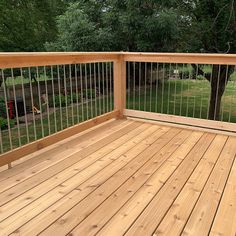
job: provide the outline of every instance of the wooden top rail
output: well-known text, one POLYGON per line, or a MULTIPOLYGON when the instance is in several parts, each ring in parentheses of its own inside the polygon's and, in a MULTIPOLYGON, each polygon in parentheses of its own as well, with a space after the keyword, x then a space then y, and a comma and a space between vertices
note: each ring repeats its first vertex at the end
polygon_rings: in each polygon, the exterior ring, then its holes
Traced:
POLYGON ((119 53, 111 53, 105 52, 107 53, 99 52, 77 52, 73 53, 59 52, 52 53, 40 52, 38 53, 0 53, 0 68, 4 69, 5 68, 18 68, 22 67, 45 66, 55 65, 74 64, 85 63, 102 62, 109 62, 118 60, 119 53))
POLYGON ((143 62, 153 62, 174 63, 190 63, 205 64, 209 64, 230 65, 236 65, 236 54, 210 54, 188 53, 132 53, 127 52, 129 53, 123 53, 125 62, 126 61, 143 62))
POLYGON ((15 68, 26 67, 41 66, 56 65, 71 64, 84 63, 103 62, 123 60, 125 61, 144 62, 176 63, 190 63, 207 64, 236 65, 236 54, 213 54, 173 53, 146 53, 124 52, 47 52, 38 52, 36 53, 0 53, 0 68, 15 68))

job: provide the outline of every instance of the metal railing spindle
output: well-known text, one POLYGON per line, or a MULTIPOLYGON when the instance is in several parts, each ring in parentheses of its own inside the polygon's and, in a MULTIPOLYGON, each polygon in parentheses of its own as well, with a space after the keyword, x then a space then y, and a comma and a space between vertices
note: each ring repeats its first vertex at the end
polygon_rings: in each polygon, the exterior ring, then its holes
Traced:
POLYGON ((19 118, 18 107, 17 102, 16 91, 15 82, 13 68, 11 68, 11 72, 13 87, 13 93, 14 101, 15 111, 17 126, 18 138, 18 142, 20 148, 21 145, 21 138, 20 125, 19 118))
POLYGON ((70 90, 70 94, 71 98, 70 96, 71 102, 70 100, 71 104, 71 110, 72 120, 71 118, 72 122, 72 126, 73 125, 75 124, 74 117, 74 107, 73 94, 73 90, 72 75, 72 71, 71 64, 69 64, 69 76, 70 90))
POLYGON ((182 68, 181 79, 180 77, 181 81, 181 91, 180 106, 180 110, 179 114, 181 117, 182 113, 183 101, 183 94, 184 80, 184 72, 185 66, 186 65, 182 64, 182 68))
POLYGON ((133 108, 135 111, 136 98, 135 93, 136 93, 135 89, 136 75, 135 71, 136 73, 135 68, 135 62, 133 62, 133 108))
POLYGON ((79 95, 78 80, 78 76, 77 65, 76 63, 74 67, 75 71, 75 78, 76 94, 76 104, 77 102, 76 107, 77 124, 78 123, 80 122, 79 111, 79 95))
POLYGON ((145 81, 144 96, 144 111, 146 111, 147 96, 147 64, 145 61, 145 81))
POLYGON ((66 67, 67 66, 63 65, 64 81, 64 94, 65 98, 66 112, 66 125, 68 126, 66 126, 68 129, 69 125, 69 119, 68 104, 68 96, 66 78, 66 67))
POLYGON ((51 129, 50 116, 49 101, 48 85, 46 84, 48 84, 47 81, 47 73, 45 65, 44 68, 44 75, 45 79, 44 77, 45 87, 45 99, 44 103, 46 107, 47 112, 48 128, 49 136, 51 133, 51 129))
POLYGON ((57 71, 58 87, 58 91, 59 89, 58 94, 59 107, 60 111, 60 119, 61 129, 62 131, 64 127, 63 126, 63 117, 62 108, 61 93, 62 95, 61 91, 61 87, 60 74, 60 69, 58 64, 57 66, 57 71))
POLYGON ((155 71, 157 71, 156 76, 156 91, 155 106, 155 112, 159 111, 158 110, 158 96, 159 82, 159 63, 156 63, 157 70, 155 71))
POLYGON ((26 104, 25 90, 24 88, 23 73, 22 68, 20 68, 21 81, 22 89, 23 104, 24 108, 25 119, 26 135, 27 139, 27 143, 29 143, 29 136, 28 121, 27 113, 26 104))
POLYGON ((151 68, 150 83, 150 102, 149 109, 151 113, 152 110, 152 90, 153 76, 153 63, 151 63, 151 68))
MULTIPOLYGON (((226 90, 223 96, 222 101, 221 116, 221 121, 225 120, 224 119, 224 107, 225 99, 226 95, 225 97, 226 90)), ((224 87, 225 85, 225 91, 226 89, 226 88, 228 80, 227 81, 229 69, 229 65, 227 65, 226 70, 225 78, 225 82, 224 87)))
POLYGON ((80 66, 80 79, 81 93, 81 99, 82 113, 82 121, 84 121, 85 120, 84 115, 84 100, 83 85, 83 68, 81 63, 80 66))
MULTIPOLYGON (((53 70, 53 66, 51 66, 51 79, 52 93, 52 97, 53 95, 52 100, 53 105, 54 121, 54 127, 55 125, 54 129, 56 133, 58 129, 57 128, 57 117, 55 101, 55 92, 54 81, 53 70)), ((49 103, 49 100, 48 101, 49 103)))
POLYGON ((12 140, 11 128, 10 123, 10 119, 8 109, 8 105, 7 100, 8 102, 6 87, 6 82, 5 78, 6 79, 4 75, 4 71, 2 69, 2 77, 3 83, 2 81, 3 87, 4 96, 5 104, 6 114, 7 120, 7 124, 8 134, 10 147, 11 151, 13 149, 12 140))
POLYGON ((33 92, 32 87, 32 83, 31 70, 29 66, 28 70, 29 82, 30 86, 30 90, 31 106, 31 110, 33 117, 33 123, 34 137, 36 141, 37 139, 36 125, 35 120, 35 114, 34 107, 35 109, 34 103, 33 92))
POLYGON ((94 113, 93 110, 93 94, 92 79, 92 72, 91 63, 89 63, 89 75, 90 73, 89 77, 90 89, 90 101, 91 109, 90 107, 91 111, 91 117, 95 116, 92 114, 94 113))
POLYGON ((39 107, 40 111, 40 115, 41 127, 42 137, 44 137, 44 130, 43 117, 42 106, 41 99, 41 95, 40 97, 41 92, 39 78, 39 69, 40 68, 36 67, 36 77, 37 83, 38 95, 39 107))
POLYGON ((96 63, 94 63, 94 84, 95 98, 95 115, 96 117, 98 113, 97 110, 97 78, 96 67, 96 63))
POLYGON ((141 62, 139 62, 139 110, 141 110, 141 66, 142 66, 141 62))

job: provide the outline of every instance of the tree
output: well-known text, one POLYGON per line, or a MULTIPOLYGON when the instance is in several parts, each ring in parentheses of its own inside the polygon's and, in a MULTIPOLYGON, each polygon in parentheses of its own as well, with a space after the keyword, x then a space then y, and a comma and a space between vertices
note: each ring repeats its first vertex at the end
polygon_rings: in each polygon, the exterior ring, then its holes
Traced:
MULTIPOLYGON (((235 53, 236 49, 236 21, 235 17, 236 11, 236 0, 204 0, 200 1, 196 0, 191 0, 183 2, 182 6, 185 12, 183 16, 188 20, 188 26, 183 30, 182 45, 183 50, 194 52, 219 53, 235 53)), ((205 74, 201 68, 196 69, 196 65, 192 65, 197 73, 204 76, 211 83, 211 91, 209 111, 208 118, 214 120, 218 120, 220 115, 221 100, 230 77, 234 70, 234 66, 230 65, 229 66, 223 65, 213 65, 211 74, 205 74)))
MULTIPOLYGON (((102 0, 98 1, 91 0, 72 1, 66 12, 58 18, 57 22, 59 34, 56 41, 45 46, 50 51, 138 51, 174 51, 178 48, 177 40, 179 36, 179 21, 178 12, 173 8, 169 8, 165 1, 161 2, 157 4, 154 0, 143 1, 137 0, 125 1, 127 0, 102 0)), ((144 75, 144 67, 142 72, 144 75)))
POLYGON ((153 0, 146 1, 134 0, 129 1, 123 0, 102 0, 98 1, 90 0, 88 1, 78 1, 71 3, 68 9, 63 15, 59 17, 57 22, 59 31, 58 39, 55 43, 48 45, 50 49, 54 48, 67 51, 73 50, 84 51, 103 51, 107 50, 112 51, 118 51, 122 50, 129 51, 171 51, 176 50, 177 46, 176 42, 179 35, 178 26, 179 19, 176 10, 172 8, 168 8, 165 4, 157 3, 153 0))
POLYGON ((46 41, 54 41, 57 34, 57 31, 55 17, 62 13, 65 3, 61 0, 17 0, 19 1, 11 0, 0 0, 0 51, 45 51, 44 45, 46 41))
POLYGON ((74 3, 69 6, 67 10, 63 15, 59 16, 57 20, 58 28, 58 36, 56 42, 51 44, 49 42, 46 46, 49 50, 66 51, 92 51, 96 50, 96 27, 94 23, 90 20, 87 14, 84 14, 84 12, 81 8, 81 3, 77 2, 79 3, 74 3))
MULTIPOLYGON (((162 0, 148 0, 144 1, 138 0, 101 0, 99 1, 91 0, 72 1, 68 11, 58 19, 58 25, 59 33, 57 41, 51 45, 51 48, 67 51, 75 50, 80 51, 121 51, 149 51, 153 52, 158 51, 177 51, 215 53, 234 53, 236 49, 236 23, 235 19, 236 5, 236 0, 172 0, 168 1, 162 0)), ((198 75, 203 75, 211 83, 211 96, 209 110, 209 119, 219 120, 221 100, 230 77, 233 71, 233 66, 217 65, 212 66, 212 74, 205 74, 199 66, 192 65, 198 75)))
MULTIPOLYGON (((136 0, 39 0, 0 0, 0 51, 42 51, 46 49, 50 51, 121 51, 180 52, 235 53, 236 49, 236 0, 230 0, 136 0)), ((204 73, 200 66, 193 65, 196 74, 203 75, 211 83, 211 96, 209 110, 209 119, 219 119, 221 100, 234 66, 216 65, 212 66, 212 71, 211 75, 204 73)))

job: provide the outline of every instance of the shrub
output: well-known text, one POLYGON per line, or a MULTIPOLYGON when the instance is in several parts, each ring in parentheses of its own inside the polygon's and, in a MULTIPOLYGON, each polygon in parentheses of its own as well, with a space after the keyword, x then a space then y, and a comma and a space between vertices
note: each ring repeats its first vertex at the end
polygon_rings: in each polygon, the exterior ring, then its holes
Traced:
POLYGON ((6 117, 7 113, 6 115, 6 108, 5 101, 3 97, 0 97, 0 116, 2 117, 6 117))
MULTIPOLYGON (((7 129, 8 128, 8 124, 7 119, 3 118, 4 117, 0 117, 0 126, 1 130, 7 129)), ((10 127, 13 127, 15 124, 15 120, 10 120, 10 127)))
MULTIPOLYGON (((57 95, 55 95, 53 100, 53 97, 49 103, 50 106, 52 107, 54 104, 55 101, 55 107, 60 107, 60 103, 62 107, 65 107, 66 106, 66 102, 68 106, 71 102, 71 96, 57 95)), ((73 103, 75 98, 76 101, 76 98, 77 97, 73 96, 73 103)))
MULTIPOLYGON (((77 94, 75 93, 73 93, 67 96, 68 98, 68 102, 71 103, 72 102, 73 103, 77 103, 77 94)), ((82 101, 81 100, 81 96, 82 95, 78 94, 78 102, 82 101)))
POLYGON ((179 74, 179 78, 182 79, 189 79, 191 77, 191 73, 190 72, 186 70, 187 71, 180 71, 179 74))
POLYGON ((204 76, 200 75, 199 75, 195 78, 198 80, 205 80, 204 76))
MULTIPOLYGON (((63 107, 67 106, 66 105, 66 97, 63 95, 55 95, 54 97, 55 107, 60 107, 60 105, 63 107)), ((50 103, 50 106, 53 106, 53 99, 50 103)))
POLYGON ((85 89, 83 92, 83 97, 86 98, 86 92, 87 94, 87 98, 90 99, 92 98, 90 97, 94 98, 96 98, 94 97, 98 94, 96 94, 96 90, 94 89, 87 89, 87 92, 85 89))
POLYGON ((182 79, 195 79, 196 75, 196 73, 192 66, 186 66, 188 67, 179 68, 179 78, 182 79))
MULTIPOLYGON (((49 103, 50 107, 53 107, 54 105, 54 101, 55 103, 55 107, 60 107, 60 103, 61 103, 61 106, 64 107, 66 106, 66 102, 68 106, 69 104, 73 103, 77 103, 77 95, 76 93, 72 93, 72 94, 66 96, 62 95, 55 95, 53 100, 53 97, 52 97, 49 103)), ((81 100, 81 96, 82 95, 78 94, 78 102, 82 101, 81 100)))
POLYGON ((234 72, 230 77, 229 81, 230 80, 231 81, 236 81, 236 72, 234 72))

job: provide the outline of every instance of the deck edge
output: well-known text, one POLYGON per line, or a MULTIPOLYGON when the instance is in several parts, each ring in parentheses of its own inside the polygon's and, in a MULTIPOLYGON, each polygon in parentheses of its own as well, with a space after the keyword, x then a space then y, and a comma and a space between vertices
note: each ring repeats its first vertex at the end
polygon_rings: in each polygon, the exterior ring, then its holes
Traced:
POLYGON ((105 122, 111 119, 119 117, 119 113, 118 109, 113 111, 105 114, 91 119, 82 123, 73 126, 61 131, 33 142, 0 155, 0 167, 6 165, 23 157, 27 155, 42 149, 56 143, 74 135, 84 131, 95 126, 105 122))

